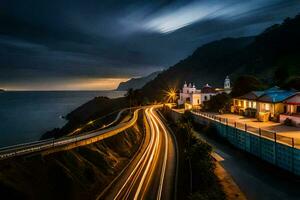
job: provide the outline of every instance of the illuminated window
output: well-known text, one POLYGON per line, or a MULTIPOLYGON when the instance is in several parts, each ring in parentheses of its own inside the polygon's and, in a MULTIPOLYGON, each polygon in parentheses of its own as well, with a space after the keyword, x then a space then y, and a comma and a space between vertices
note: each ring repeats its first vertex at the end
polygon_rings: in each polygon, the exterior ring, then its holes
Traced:
POLYGON ((238 105, 238 100, 234 100, 234 105, 238 105))
POLYGON ((252 102, 252 108, 256 109, 256 102, 252 102))
POLYGON ((268 111, 270 110, 270 104, 265 104, 265 110, 268 111))

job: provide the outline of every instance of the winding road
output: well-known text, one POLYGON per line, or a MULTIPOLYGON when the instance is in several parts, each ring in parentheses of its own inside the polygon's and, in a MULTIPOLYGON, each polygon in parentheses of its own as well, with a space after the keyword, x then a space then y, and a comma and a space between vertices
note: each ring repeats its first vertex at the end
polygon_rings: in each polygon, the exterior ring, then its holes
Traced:
POLYGON ((119 119, 123 111, 119 113, 114 121, 108 125, 106 129, 102 129, 84 133, 77 135, 72 135, 57 139, 52 139, 17 145, 0 149, 0 160, 22 155, 41 152, 55 150, 59 151, 85 145, 102 140, 115 135, 133 126, 137 121, 141 109, 144 113, 145 137, 138 151, 128 164, 104 191, 99 195, 97 199, 139 199, 154 199, 158 200, 163 199, 176 199, 177 175, 178 161, 177 144, 175 136, 169 130, 161 119, 157 109, 163 105, 156 105, 152 106, 142 107, 135 110, 133 115, 129 121, 119 123, 114 125, 119 119))
POLYGON ((57 139, 50 139, 16 145, 3 148, 0 149, 0 160, 6 159, 18 156, 39 152, 58 149, 62 149, 68 145, 68 149, 93 143, 115 135, 133 126, 136 122, 138 118, 138 113, 140 108, 135 110, 132 117, 128 122, 120 123, 114 126, 110 126, 114 123, 119 120, 120 117, 124 110, 121 110, 114 121, 108 125, 107 125, 105 129, 99 129, 92 131, 76 135, 67 136, 57 139))
POLYGON ((145 122, 146 126, 146 133, 144 142, 136 156, 132 159, 128 165, 106 190, 99 195, 97 199, 143 199, 175 199, 176 197, 175 191, 176 185, 176 166, 177 158, 176 149, 177 147, 176 140, 172 134, 168 130, 160 118, 156 110, 159 106, 153 106, 150 108, 145 108, 145 114, 146 118, 145 122))

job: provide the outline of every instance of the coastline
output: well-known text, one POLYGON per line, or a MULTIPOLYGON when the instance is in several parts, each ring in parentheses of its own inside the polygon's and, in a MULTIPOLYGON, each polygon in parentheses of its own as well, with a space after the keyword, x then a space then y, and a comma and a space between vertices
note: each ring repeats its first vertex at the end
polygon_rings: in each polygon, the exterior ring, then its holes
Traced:
MULTIPOLYGON (((90 100, 79 106, 64 116, 61 117, 66 120, 66 124, 60 128, 55 128, 46 132, 42 134, 40 140, 44 139, 55 138, 61 137, 66 135, 77 130, 81 130, 82 127, 98 118, 108 115, 109 116, 97 122, 103 125, 113 117, 113 115, 110 116, 110 114, 115 112, 128 106, 129 103, 125 97, 111 98, 106 97, 102 96, 98 96, 90 100)), ((78 131, 77 134, 81 132, 78 131)))
POLYGON ((51 130, 55 129, 55 127, 62 128, 68 124, 69 119, 67 119, 67 115, 88 102, 99 96, 109 96, 111 99, 123 96, 125 92, 111 91, 9 91, 0 92, 0 120, 4 123, 0 124, 1 131, 0 140, 1 142, 0 147, 5 147, 18 144, 37 141, 41 139, 42 135, 51 130))

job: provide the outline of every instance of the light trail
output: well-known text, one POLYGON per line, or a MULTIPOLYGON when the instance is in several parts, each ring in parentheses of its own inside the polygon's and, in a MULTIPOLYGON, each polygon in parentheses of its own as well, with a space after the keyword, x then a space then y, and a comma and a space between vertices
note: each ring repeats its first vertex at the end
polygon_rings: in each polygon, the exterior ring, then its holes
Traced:
POLYGON ((157 137, 155 141, 154 151, 152 153, 142 177, 142 178, 139 184, 137 191, 135 193, 134 199, 137 200, 140 194, 141 188, 144 183, 144 182, 149 170, 152 163, 152 161, 156 154, 154 154, 158 151, 158 147, 160 140, 159 128, 156 122, 153 117, 153 106, 150 110, 150 118, 151 118, 153 123, 155 126, 155 130, 153 130, 153 134, 157 137))
POLYGON ((46 151, 60 148, 69 145, 70 148, 74 148, 80 146, 81 146, 102 140, 109 137, 113 136, 133 126, 136 122, 138 118, 138 113, 140 109, 137 109, 134 113, 132 118, 128 122, 119 124, 115 126, 104 129, 84 133, 76 135, 68 136, 63 137, 58 139, 51 139, 38 141, 29 143, 21 144, 13 146, 0 149, 0 160, 36 152, 46 151))
POLYGON ((165 139, 165 143, 164 160, 163 167, 160 180, 159 190, 157 198, 159 200, 161 197, 162 189, 165 175, 167 162, 168 150, 168 139, 167 132, 164 126, 159 118, 155 115, 153 115, 156 119, 160 125, 163 130, 164 135, 165 139))
MULTIPOLYGON (((154 139, 153 135, 151 135, 149 144, 143 154, 139 161, 133 170, 130 174, 126 181, 120 189, 116 196, 115 195, 114 200, 118 199, 122 192, 127 186, 128 192, 130 192, 132 188, 134 183, 138 177, 139 176, 136 176, 133 182, 128 187, 129 182, 134 175, 137 170, 140 169, 140 171, 142 170, 144 165, 145 165, 146 161, 146 159, 144 158, 148 157, 150 150, 153 145, 154 141, 154 139)), ((150 125, 150 129, 153 130, 153 124, 148 113, 149 111, 149 109, 146 109, 145 111, 147 119, 150 125)))
POLYGON ((154 109, 155 109, 161 106, 153 106, 150 108, 145 109, 145 115, 150 128, 148 132, 150 139, 147 145, 141 153, 132 170, 128 172, 123 184, 117 190, 116 194, 113 198, 114 200, 121 199, 132 199, 136 200, 149 198, 149 194, 153 198, 155 195, 154 199, 160 200, 162 197, 164 186, 166 175, 165 177, 168 161, 168 155, 169 141, 168 132, 160 119, 154 109))

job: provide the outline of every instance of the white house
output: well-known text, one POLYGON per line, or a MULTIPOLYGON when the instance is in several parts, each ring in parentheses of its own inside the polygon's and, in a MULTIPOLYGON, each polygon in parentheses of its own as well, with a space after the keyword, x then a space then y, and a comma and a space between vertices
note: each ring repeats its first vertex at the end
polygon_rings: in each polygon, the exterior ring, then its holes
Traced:
POLYGON ((201 106, 201 103, 202 105, 204 101, 209 101, 211 98, 213 96, 223 92, 230 93, 231 91, 230 80, 228 76, 227 76, 224 82, 224 88, 217 90, 209 85, 210 84, 206 84, 201 90, 197 90, 197 89, 195 85, 190 83, 187 85, 187 83, 184 84, 179 96, 178 105, 188 104, 190 108, 192 107, 201 106))
POLYGON ((218 93, 215 88, 212 87, 208 84, 206 84, 201 90, 201 104, 205 101, 209 101, 211 98, 213 96, 217 94, 218 94, 218 93))
POLYGON ((180 92, 179 101, 178 99, 178 104, 181 105, 187 103, 193 105, 191 106, 196 106, 201 104, 201 91, 196 89, 195 85, 193 85, 190 82, 188 86, 186 82, 180 92))

